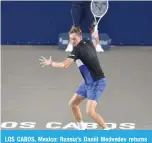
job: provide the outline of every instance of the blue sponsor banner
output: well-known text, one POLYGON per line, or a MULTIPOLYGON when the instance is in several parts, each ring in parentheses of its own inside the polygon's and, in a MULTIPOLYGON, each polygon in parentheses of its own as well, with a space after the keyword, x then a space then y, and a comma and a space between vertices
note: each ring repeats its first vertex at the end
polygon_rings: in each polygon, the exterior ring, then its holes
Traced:
MULTIPOLYGON (((111 46, 111 41, 112 41, 106 33, 100 33, 99 36, 100 40, 100 44, 101 44, 103 49, 106 50, 110 50, 111 46)), ((58 44, 60 49, 64 49, 68 47, 67 46, 69 42, 69 38, 68 33, 60 33, 59 36, 58 40, 58 44)), ((84 33, 83 36, 83 38, 90 40, 91 39, 91 35, 88 33, 84 33)))
POLYGON ((1 133, 1 142, 4 143, 12 142, 13 143, 34 143, 49 143, 53 142, 60 143, 70 143, 68 142, 75 143, 94 143, 98 142, 105 143, 152 143, 152 130, 106 130, 87 130, 85 131, 71 130, 27 130, 2 130, 1 133))

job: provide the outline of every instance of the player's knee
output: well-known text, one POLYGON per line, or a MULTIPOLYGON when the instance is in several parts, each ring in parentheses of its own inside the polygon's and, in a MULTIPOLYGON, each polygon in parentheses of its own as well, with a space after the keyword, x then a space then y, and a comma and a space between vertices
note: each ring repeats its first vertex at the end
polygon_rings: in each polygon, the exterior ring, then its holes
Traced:
POLYGON ((95 112, 96 111, 92 108, 89 108, 89 106, 86 110, 87 114, 92 117, 94 116, 95 112))
POLYGON ((69 107, 71 108, 73 104, 72 100, 70 100, 69 103, 69 107))
POLYGON ((76 104, 74 100, 70 100, 69 103, 69 107, 72 108, 76 107, 76 104))

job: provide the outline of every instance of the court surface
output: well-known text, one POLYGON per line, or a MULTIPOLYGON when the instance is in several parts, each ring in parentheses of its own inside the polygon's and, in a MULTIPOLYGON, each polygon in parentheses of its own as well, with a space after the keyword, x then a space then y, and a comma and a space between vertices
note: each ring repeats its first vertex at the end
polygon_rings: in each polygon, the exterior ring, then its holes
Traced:
MULTIPOLYGON (((2 104, 1 103, 2 111, 2 123, 7 122, 17 122, 17 126, 12 129, 22 129, 19 123, 26 122, 35 122, 36 124, 34 129, 48 129, 45 125, 49 122, 59 122, 54 126, 60 126, 59 129, 63 129, 63 127, 72 122, 74 122, 74 119, 69 108, 68 103, 70 99, 82 80, 81 76, 75 64, 73 64, 69 69, 58 69, 50 67, 42 68, 39 63, 39 56, 49 57, 51 55, 53 60, 61 61, 67 57, 68 53, 51 46, 3 46, 1 50, 1 72, 2 92, 1 96, 2 104)), ((152 47, 115 47, 110 50, 98 55, 102 66, 108 81, 107 87, 98 104, 97 110, 104 118, 107 123, 112 123, 116 125, 116 129, 120 129, 123 123, 135 123, 135 129, 152 129, 152 47)), ((94 123, 94 122, 86 113, 85 109, 86 101, 84 101, 81 106, 84 120, 85 122, 94 123)))

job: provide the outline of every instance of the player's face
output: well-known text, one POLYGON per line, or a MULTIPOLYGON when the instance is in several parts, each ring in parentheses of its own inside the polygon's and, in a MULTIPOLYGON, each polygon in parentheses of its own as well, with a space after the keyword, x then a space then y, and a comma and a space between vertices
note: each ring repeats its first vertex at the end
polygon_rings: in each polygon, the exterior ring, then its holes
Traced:
POLYGON ((82 39, 82 36, 75 33, 73 33, 69 35, 70 41, 70 42, 73 46, 77 46, 82 39))

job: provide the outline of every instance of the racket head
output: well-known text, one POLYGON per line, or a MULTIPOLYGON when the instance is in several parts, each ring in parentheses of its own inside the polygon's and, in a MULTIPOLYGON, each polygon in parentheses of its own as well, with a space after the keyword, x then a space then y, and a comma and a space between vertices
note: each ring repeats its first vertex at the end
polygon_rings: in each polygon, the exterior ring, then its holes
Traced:
POLYGON ((95 28, 94 26, 96 32, 97 30, 98 32, 98 25, 101 19, 107 12, 109 7, 109 3, 108 0, 92 0, 91 2, 90 9, 91 7, 91 11, 94 17, 95 21, 95 28), (98 17, 98 21, 97 19, 98 17))
POLYGON ((91 11, 95 18, 100 18, 100 19, 106 14, 109 7, 109 3, 108 0, 92 0, 91 3, 90 8, 91 6, 91 11))

